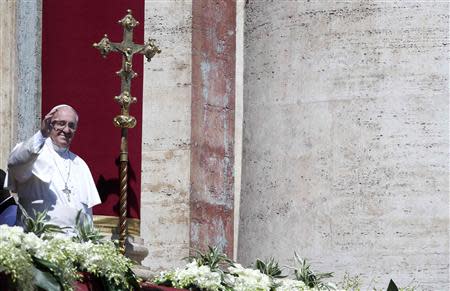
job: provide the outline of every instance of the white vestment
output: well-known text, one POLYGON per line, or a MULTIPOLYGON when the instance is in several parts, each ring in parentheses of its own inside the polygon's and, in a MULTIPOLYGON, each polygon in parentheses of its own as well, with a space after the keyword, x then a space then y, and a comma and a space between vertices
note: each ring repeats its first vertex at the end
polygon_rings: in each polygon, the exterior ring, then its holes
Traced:
MULTIPOLYGON (((87 164, 78 156, 66 149, 60 149, 52 143, 51 138, 44 138, 39 130, 35 135, 25 142, 16 145, 9 157, 8 164, 8 176, 5 182, 5 187, 18 194, 19 202, 25 209, 29 215, 34 217, 34 211, 48 211, 49 222, 64 227, 74 227, 76 216, 79 210, 92 216, 92 207, 101 203, 99 195, 87 164), (70 192, 69 194, 64 192, 66 185, 70 192)), ((20 210, 17 219, 17 224, 21 225, 20 210)), ((68 233, 73 232, 69 229, 68 233)))

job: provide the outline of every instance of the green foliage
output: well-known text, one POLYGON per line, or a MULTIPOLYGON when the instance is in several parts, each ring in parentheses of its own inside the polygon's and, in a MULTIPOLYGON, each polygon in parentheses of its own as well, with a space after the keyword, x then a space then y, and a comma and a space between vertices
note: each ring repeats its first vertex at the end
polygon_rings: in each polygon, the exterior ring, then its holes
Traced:
POLYGON ((152 281, 156 284, 175 288, 184 289, 197 290, 194 288, 199 288, 202 290, 206 290, 211 291, 213 288, 215 291, 222 290, 222 284, 223 279, 221 275, 220 271, 212 272, 208 266, 198 266, 197 262, 194 260, 189 263, 183 268, 178 268, 174 270, 162 273, 152 281))
POLYGON ((33 272, 33 283, 35 286, 48 291, 58 291, 63 290, 62 288, 63 284, 63 280, 55 275, 53 270, 58 270, 58 266, 47 261, 34 257, 32 257, 34 265, 32 268, 33 272))
MULTIPOLYGON (((195 249, 195 255, 184 258, 190 262, 191 268, 201 270, 202 273, 207 274, 217 274, 218 277, 214 279, 212 277, 208 277, 208 281, 212 283, 218 281, 223 283, 226 272, 225 270, 230 266, 231 266, 235 263, 228 258, 225 254, 221 252, 217 246, 212 247, 208 245, 208 250, 203 252, 195 249), (194 261, 196 266, 194 268, 194 261)), ((197 284, 194 284, 190 287, 197 286, 202 286, 202 282, 197 284)), ((187 276, 187 278, 192 281, 195 276, 187 276)), ((180 287, 186 283, 180 282, 180 287)), ((174 280, 168 280, 169 282, 174 280)), ((185 285, 186 287, 191 285, 185 285)))
POLYGON ((74 240, 81 243, 90 241, 94 243, 100 243, 104 238, 96 228, 95 228, 93 223, 89 216, 85 214, 80 210, 77 214, 76 218, 76 222, 75 229, 76 235, 74 238, 74 240))
POLYGON ((121 254, 113 242, 105 240, 101 241, 102 236, 95 228, 89 217, 82 217, 82 212, 78 213, 76 220, 76 237, 72 238, 67 236, 51 235, 55 233, 63 233, 62 228, 48 223, 47 212, 35 212, 34 219, 22 207, 25 229, 0 225, 0 272, 10 277, 13 285, 21 290, 34 290, 33 288, 40 290, 56 291, 63 290, 73 290, 73 282, 80 279, 80 272, 86 272, 102 281, 104 290, 112 291, 129 290, 139 290, 139 280, 131 269, 133 262, 121 254))
POLYGON ((272 257, 264 261, 263 261, 259 259, 256 260, 255 267, 257 269, 262 273, 268 276, 273 279, 274 278, 283 278, 287 277, 286 275, 282 275, 282 270, 279 266, 278 262, 272 257))
POLYGON ((387 291, 399 291, 398 287, 396 285, 392 279, 391 279, 388 286, 387 291))
POLYGON ((104 276, 99 277, 102 283, 104 291, 122 291, 137 290, 141 290, 139 283, 139 280, 131 269, 127 269, 129 270, 125 273, 125 282, 127 282, 127 284, 116 284, 111 280, 104 276))
POLYGON ((140 290, 140 282, 142 282, 142 279, 138 278, 136 274, 133 272, 131 268, 128 268, 128 269, 125 275, 126 283, 127 281, 129 285, 129 289, 136 290, 140 290))
POLYGON ((195 249, 196 255, 190 256, 186 258, 189 262, 196 261, 199 266, 209 266, 212 271, 219 270, 223 267, 226 267, 233 264, 232 260, 231 260, 224 254, 220 251, 218 247, 214 246, 215 247, 208 246, 208 249, 205 253, 195 249))
POLYGON ((30 290, 32 286, 33 275, 31 257, 21 246, 23 238, 19 235, 15 235, 15 233, 23 234, 23 230, 17 227, 12 229, 16 232, 11 234, 6 231, 9 228, 5 225, 0 225, 0 280, 6 280, 8 285, 14 286, 17 288, 8 288, 5 290, 30 290))
POLYGON ((20 203, 17 204, 21 210, 22 214, 22 219, 23 225, 25 232, 31 232, 35 234, 40 237, 41 236, 54 233, 64 233, 63 228, 53 224, 47 222, 47 210, 41 212, 37 212, 33 208, 34 218, 30 216, 20 203))
MULTIPOLYGON (((411 281, 407 286, 403 287, 398 287, 394 281, 392 280, 394 279, 390 279, 387 289, 374 287, 368 288, 372 291, 411 291, 420 290, 418 286, 419 285, 414 284, 417 282, 413 282, 416 280, 411 281)), ((372 285, 377 282, 372 282, 371 285, 372 285)))
POLYGON ((391 279, 388 286, 387 291, 414 291, 415 289, 415 287, 408 286, 406 287, 401 288, 397 287, 397 286, 393 280, 391 279))
POLYGON ((108 241, 96 244, 89 242, 78 244, 77 248, 78 254, 78 270, 89 273, 92 276, 101 280, 105 290, 130 290, 134 286, 138 285, 137 279, 131 269, 133 262, 129 259, 123 256, 112 242, 108 241))
MULTIPOLYGON (((296 251, 293 255, 297 266, 289 268, 295 272, 288 275, 294 275, 295 279, 286 278, 282 273, 282 269, 274 258, 263 260, 257 259, 253 268, 246 268, 239 264, 230 260, 215 247, 208 247, 208 250, 203 253, 197 250, 195 256, 188 257, 190 262, 184 267, 162 272, 158 277, 153 280, 154 284, 193 290, 212 291, 294 291, 315 291, 334 290, 361 291, 361 280, 358 275, 351 277, 348 273, 344 273, 343 281, 339 283, 339 288, 331 282, 325 282, 325 279, 333 277, 333 273, 320 273, 312 270, 311 265, 304 259, 300 258, 296 251), (228 269, 222 268, 228 264, 228 269)), ((388 291, 415 291, 414 287, 397 288, 392 279, 387 290, 388 291)), ((381 291, 386 289, 367 288, 367 290, 377 291, 381 291)))
POLYGON ((320 273, 314 272, 311 268, 310 264, 304 259, 300 258, 296 252, 294 254, 297 265, 294 271, 295 277, 298 280, 304 282, 307 287, 314 288, 330 290, 335 289, 323 281, 323 279, 329 278, 333 277, 333 273, 320 273))
POLYGON ((346 272, 344 275, 342 282, 339 284, 340 286, 343 290, 354 291, 360 291, 361 289, 361 281, 359 277, 360 276, 357 276, 351 277, 349 273, 346 272))

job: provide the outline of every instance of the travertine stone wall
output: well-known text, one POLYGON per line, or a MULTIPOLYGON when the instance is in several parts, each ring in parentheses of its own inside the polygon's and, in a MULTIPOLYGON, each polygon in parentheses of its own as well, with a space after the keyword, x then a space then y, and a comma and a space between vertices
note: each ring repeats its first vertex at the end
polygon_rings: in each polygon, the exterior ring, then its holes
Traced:
POLYGON ((0 1, 0 43, 2 48, 0 51, 0 169, 6 170, 8 156, 11 149, 14 144, 14 134, 15 130, 14 123, 10 122, 15 114, 17 90, 16 86, 17 82, 17 73, 16 69, 17 61, 16 40, 15 36, 16 28, 16 8, 15 1, 11 0, 0 1))
POLYGON ((411 282, 422 290, 449 290, 449 69, 448 65, 449 3, 442 1, 356 1, 349 2, 311 1, 248 1, 246 6, 244 88, 244 127, 241 206, 238 258, 246 265, 257 257, 276 256, 284 264, 292 264, 293 251, 312 260, 313 268, 325 271, 335 271, 339 282, 345 271, 360 276, 365 286, 386 287, 391 277, 402 287, 411 282))
POLYGON ((191 67, 191 1, 154 1, 146 0, 145 5, 145 38, 155 38, 162 52, 149 63, 144 64, 144 84, 142 150, 141 236, 145 241, 150 253, 142 263, 153 271, 157 271, 182 264, 182 258, 189 255, 189 231, 190 145, 191 67))
POLYGON ((17 123, 17 128, 21 128, 16 133, 16 137, 17 141, 22 141, 32 136, 40 128, 41 112, 41 96, 42 92, 41 85, 41 56, 42 12, 42 0, 16 0, 17 5, 16 20, 17 61, 17 69, 20 82, 17 83, 17 115, 15 116, 17 123))
POLYGON ((9 153, 16 143, 29 137, 36 131, 40 124, 41 102, 41 87, 40 83, 41 77, 40 67, 41 51, 41 26, 42 4, 41 0, 6 0, 0 2, 0 42, 1 46, 0 55, 0 168, 5 170, 9 153))
POLYGON ((240 205, 241 183, 242 161, 242 141, 243 119, 243 100, 244 78, 244 28, 245 6, 245 0, 236 0, 236 32, 235 75, 235 116, 234 151, 234 218, 234 240, 233 244, 234 248, 233 253, 233 259, 236 260, 238 251, 239 223, 239 211, 240 205))

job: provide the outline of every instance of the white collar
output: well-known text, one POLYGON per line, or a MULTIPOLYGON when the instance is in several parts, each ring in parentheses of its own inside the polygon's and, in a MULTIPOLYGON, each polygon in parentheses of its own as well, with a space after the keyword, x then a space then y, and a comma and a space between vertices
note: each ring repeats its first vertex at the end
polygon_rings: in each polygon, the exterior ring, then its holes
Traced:
POLYGON ((52 142, 52 145, 54 150, 60 155, 67 155, 69 152, 69 148, 67 147, 61 147, 52 142))
POLYGON ((77 163, 76 159, 76 155, 71 152, 68 147, 61 147, 53 143, 52 139, 49 137, 48 137, 46 142, 48 147, 51 151, 52 148, 56 154, 62 158, 66 159, 67 158, 71 159, 73 162, 77 163))

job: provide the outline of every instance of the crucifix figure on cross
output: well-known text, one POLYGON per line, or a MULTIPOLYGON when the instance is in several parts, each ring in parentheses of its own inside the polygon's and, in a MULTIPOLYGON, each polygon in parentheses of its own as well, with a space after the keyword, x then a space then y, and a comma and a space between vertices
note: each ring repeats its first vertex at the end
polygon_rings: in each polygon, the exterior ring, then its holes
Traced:
POLYGON ((128 156, 128 128, 133 128, 136 124, 136 119, 129 114, 129 108, 132 103, 136 103, 137 99, 131 95, 131 79, 137 76, 137 73, 132 70, 132 59, 134 54, 139 53, 145 55, 147 61, 151 61, 154 56, 162 51, 156 45, 154 39, 150 39, 143 45, 137 44, 133 42, 133 30, 139 23, 132 15, 132 11, 128 8, 127 15, 117 22, 123 26, 123 40, 119 43, 111 42, 106 33, 99 43, 94 43, 93 46, 98 49, 104 58, 111 52, 118 52, 122 54, 122 69, 116 73, 121 77, 121 91, 120 95, 114 98, 120 105, 121 109, 121 113, 114 118, 113 122, 115 126, 121 128, 120 165, 120 199, 119 228, 119 245, 122 251, 125 252, 125 241, 127 234, 127 188, 128 156))

